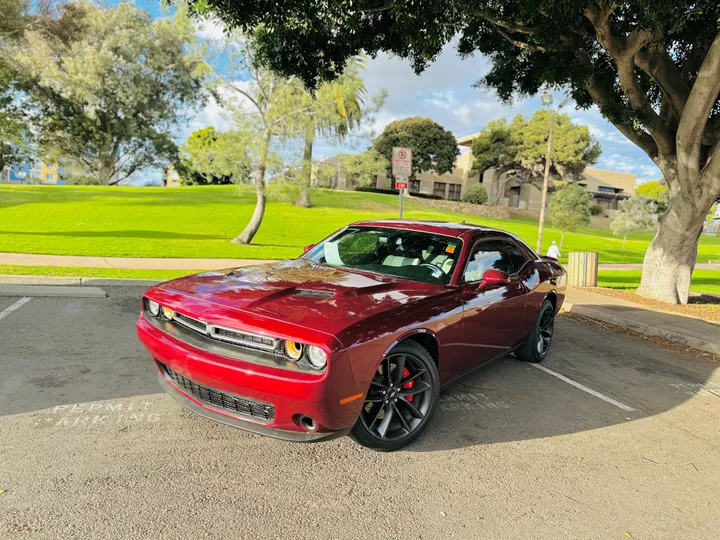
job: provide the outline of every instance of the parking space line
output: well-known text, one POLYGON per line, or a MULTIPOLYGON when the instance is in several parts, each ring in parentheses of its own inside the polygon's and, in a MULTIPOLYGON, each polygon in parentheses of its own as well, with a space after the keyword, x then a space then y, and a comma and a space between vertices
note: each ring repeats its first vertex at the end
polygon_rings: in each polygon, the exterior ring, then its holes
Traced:
POLYGON ((635 409, 615 400, 581 384, 569 378, 541 365, 532 363, 532 366, 541 370, 577 388, 619 408, 627 412, 633 412, 635 409))
POLYGON ((1 320, 11 313, 19 308, 26 303, 32 298, 28 297, 23 297, 7 308, 0 313, 0 320, 1 320))

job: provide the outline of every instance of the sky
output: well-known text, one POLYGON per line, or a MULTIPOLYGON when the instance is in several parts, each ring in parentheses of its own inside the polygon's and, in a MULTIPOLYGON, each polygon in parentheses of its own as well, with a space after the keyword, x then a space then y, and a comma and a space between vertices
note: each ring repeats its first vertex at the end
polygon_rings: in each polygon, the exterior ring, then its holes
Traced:
MULTIPOLYGON (((479 132, 482 127, 490 121, 502 117, 510 119, 518 113, 529 115, 542 106, 539 97, 519 100, 511 106, 504 106, 491 91, 471 86, 489 69, 489 61, 480 54, 463 60, 456 54, 454 43, 447 45, 435 62, 419 76, 414 73, 408 61, 382 53, 373 59, 367 59, 363 77, 369 94, 374 95, 383 89, 387 90, 387 100, 370 125, 366 126, 371 135, 378 135, 389 122, 411 116, 429 117, 459 137, 479 132)), ((602 153, 595 167, 636 174, 639 182, 660 178, 660 171, 643 151, 630 142, 594 108, 587 110, 576 109, 572 101, 562 109, 574 122, 586 125, 602 146, 602 153)), ((181 141, 193 131, 202 127, 213 126, 219 129, 228 128, 229 124, 218 104, 211 101, 177 133, 181 141)), ((314 153, 317 158, 327 158, 339 152, 361 152, 371 143, 369 137, 341 145, 332 141, 318 140, 314 153)), ((222 27, 205 21, 199 25, 199 33, 203 38, 214 39, 222 37, 222 27)), ((150 10, 156 17, 162 13, 157 3, 137 0, 136 5, 150 10)), ((554 107, 565 99, 561 92, 554 92, 554 107)))

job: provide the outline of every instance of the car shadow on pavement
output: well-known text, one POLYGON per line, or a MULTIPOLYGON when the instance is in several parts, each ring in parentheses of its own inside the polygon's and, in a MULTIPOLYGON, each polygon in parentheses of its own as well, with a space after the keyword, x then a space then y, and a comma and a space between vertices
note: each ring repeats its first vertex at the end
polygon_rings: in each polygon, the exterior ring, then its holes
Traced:
MULTIPOLYGON (((596 327, 561 318, 557 323, 553 348, 542 366, 633 410, 624 410, 542 370, 509 356, 482 367, 442 392, 438 409, 427 430, 408 450, 420 452, 447 450, 498 442, 517 441, 570 434, 620 424, 663 413, 699 395, 720 396, 720 377, 712 375, 720 366, 676 352, 663 350, 645 341, 622 334, 601 331, 596 327)), ((0 416, 26 413, 75 404, 161 394, 154 365, 135 335, 134 325, 142 290, 122 287, 102 299, 34 298, 2 321, 0 359, 3 375, 0 379, 0 416)))
POLYGON ((662 349, 648 342, 620 333, 602 332, 596 327, 565 319, 557 322, 554 346, 542 367, 598 393, 610 402, 589 393, 547 372, 508 356, 482 367, 441 393, 439 407, 426 433, 407 450, 420 452, 455 449, 470 446, 549 437, 591 430, 633 421, 663 413, 680 405, 696 396, 720 398, 720 366, 707 360, 691 357, 678 352, 662 349))

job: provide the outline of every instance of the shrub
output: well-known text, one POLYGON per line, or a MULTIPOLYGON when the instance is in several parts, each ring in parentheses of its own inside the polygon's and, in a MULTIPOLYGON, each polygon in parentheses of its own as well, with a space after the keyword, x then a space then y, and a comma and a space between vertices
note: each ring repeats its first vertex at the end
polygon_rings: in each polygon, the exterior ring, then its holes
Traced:
POLYGON ((590 209, 591 215, 596 216, 602 214, 604 211, 603 207, 600 205, 595 204, 590 207, 590 209))
POLYGON ((488 199, 486 188, 481 184, 477 184, 468 188, 462 197, 462 202, 480 205, 486 203, 488 199))
MULTIPOLYGON (((366 186, 359 186, 354 188, 356 190, 354 191, 365 192, 387 194, 397 195, 399 190, 389 189, 385 189, 366 186)), ((421 193, 409 193, 413 197, 437 200, 442 200, 444 197, 437 195, 433 194, 421 193)))

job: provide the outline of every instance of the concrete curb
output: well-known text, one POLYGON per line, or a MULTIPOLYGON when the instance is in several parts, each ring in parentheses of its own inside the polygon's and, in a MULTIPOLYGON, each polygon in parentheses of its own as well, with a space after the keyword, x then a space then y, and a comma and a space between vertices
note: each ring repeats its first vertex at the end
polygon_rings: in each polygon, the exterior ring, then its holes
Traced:
POLYGON ((562 307, 561 312, 567 312, 580 315, 588 318, 604 322, 649 336, 660 337, 667 340, 699 350, 711 353, 720 356, 720 343, 713 343, 687 334, 682 332, 674 331, 654 325, 641 323, 613 314, 602 311, 583 305, 574 305, 566 302, 562 307))
POLYGON ((107 293, 103 290, 96 287, 67 286, 61 285, 38 285, 0 285, 0 297, 4 296, 9 297, 59 297, 82 298, 107 298, 107 293))
POLYGON ((133 286, 136 287, 151 287, 167 280, 126 279, 120 278, 85 278, 75 277, 41 276, 7 275, 0 275, 0 285, 37 285, 60 286, 95 287, 133 286))

